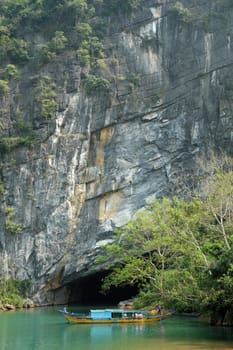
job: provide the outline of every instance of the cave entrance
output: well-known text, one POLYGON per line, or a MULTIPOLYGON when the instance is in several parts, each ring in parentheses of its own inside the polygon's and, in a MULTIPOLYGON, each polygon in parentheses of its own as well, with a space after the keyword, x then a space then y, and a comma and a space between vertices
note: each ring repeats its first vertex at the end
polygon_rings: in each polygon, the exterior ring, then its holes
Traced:
POLYGON ((89 276, 81 278, 77 280, 70 283, 69 286, 70 295, 69 296, 69 304, 95 305, 108 305, 115 306, 121 301, 130 299, 135 296, 138 292, 138 288, 134 286, 112 287, 110 291, 106 294, 102 294, 100 290, 101 289, 102 279, 108 274, 105 272, 99 272, 89 276))

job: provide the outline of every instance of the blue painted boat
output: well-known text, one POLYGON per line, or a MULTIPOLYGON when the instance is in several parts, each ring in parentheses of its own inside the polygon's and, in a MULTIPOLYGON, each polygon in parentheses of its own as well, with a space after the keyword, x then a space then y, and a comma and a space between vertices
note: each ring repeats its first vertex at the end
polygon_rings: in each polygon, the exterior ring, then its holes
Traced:
POLYGON ((117 309, 95 309, 90 311, 88 315, 75 313, 71 313, 63 310, 59 310, 63 315, 68 322, 76 323, 81 324, 94 324, 117 323, 149 323, 159 321, 169 315, 161 314, 151 315, 145 310, 139 310, 117 309))

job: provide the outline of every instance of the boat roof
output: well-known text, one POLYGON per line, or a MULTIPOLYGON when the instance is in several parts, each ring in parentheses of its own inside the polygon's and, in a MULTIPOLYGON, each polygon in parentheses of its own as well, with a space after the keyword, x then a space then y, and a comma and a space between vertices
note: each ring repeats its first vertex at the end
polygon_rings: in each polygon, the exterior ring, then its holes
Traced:
POLYGON ((95 309, 93 310, 89 310, 92 312, 103 312, 105 311, 115 313, 143 313, 147 312, 146 310, 142 310, 134 309, 136 310, 128 309, 95 309))

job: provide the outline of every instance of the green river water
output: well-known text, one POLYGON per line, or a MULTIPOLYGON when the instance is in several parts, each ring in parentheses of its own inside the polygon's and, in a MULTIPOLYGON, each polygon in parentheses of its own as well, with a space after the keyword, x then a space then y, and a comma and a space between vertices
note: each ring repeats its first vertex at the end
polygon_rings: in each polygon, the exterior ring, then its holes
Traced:
MULTIPOLYGON (((39 308, 31 310, 2 313, 0 313, 0 350, 110 350, 207 350, 211 349, 218 350, 233 350, 233 328, 209 327, 207 323, 194 318, 178 317, 173 316, 165 320, 148 325, 124 324, 126 325, 77 325, 67 323, 63 316, 57 312, 58 308, 39 308)), ((77 308, 74 309, 78 312, 82 311, 77 308)))

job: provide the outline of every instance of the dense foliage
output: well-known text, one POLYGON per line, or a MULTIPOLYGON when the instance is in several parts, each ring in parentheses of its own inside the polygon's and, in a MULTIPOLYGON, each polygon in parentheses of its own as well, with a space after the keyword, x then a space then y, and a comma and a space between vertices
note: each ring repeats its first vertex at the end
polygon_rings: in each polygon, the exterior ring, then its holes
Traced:
MULTIPOLYGON (((66 82, 56 81, 56 63, 60 55, 72 53, 77 58, 77 63, 86 68, 81 75, 83 82, 82 86, 89 95, 97 94, 99 90, 104 91, 108 90, 110 83, 106 77, 101 77, 100 65, 106 65, 104 61, 108 54, 103 48, 103 39, 111 26, 113 28, 126 21, 140 10, 148 8, 147 0, 13 0, 2 0, 0 8, 0 131, 5 134, 0 146, 0 154, 7 152, 21 145, 29 145, 37 143, 38 139, 32 131, 40 125, 52 123, 58 109, 59 101, 58 91, 65 90, 66 82), (22 102, 20 97, 22 80, 28 80, 27 87, 30 92, 30 101, 26 106, 21 106, 22 102), (27 134, 25 127, 23 136, 15 126, 19 118, 31 124, 27 134), (38 86, 33 85, 33 76, 41 77, 37 80, 38 86), (25 65, 29 74, 21 76, 21 72, 25 70, 25 65), (50 81, 47 87, 44 77, 50 81), (49 69, 48 65, 54 65, 53 69, 49 69), (10 105, 14 100, 14 106, 10 105), (28 79, 30 74, 32 79, 28 79)), ((170 12, 179 21, 188 23, 198 19, 194 10, 184 5, 182 1, 176 1, 171 4, 170 12)), ((229 0, 213 0, 208 11, 220 13, 226 6, 231 6, 229 0)), ((135 85, 131 81, 129 85, 132 91, 135 85)))
POLYGON ((109 22, 109 16, 114 17, 132 15, 140 6, 143 0, 127 0, 123 1, 117 0, 2 0, 0 8, 0 130, 3 135, 0 145, 0 155, 10 151, 19 146, 29 146, 40 141, 33 131, 40 125, 52 123, 58 109, 58 91, 65 90, 65 81, 61 82, 54 72, 56 71, 56 63, 61 55, 72 53, 72 57, 76 57, 77 63, 86 67, 85 72, 80 76, 83 81, 82 86, 89 96, 108 89, 109 81, 97 74, 96 69, 100 60, 104 60, 106 56, 103 47, 102 40, 106 34, 107 26, 109 22), (21 83, 25 86, 25 82, 31 97, 26 106, 22 106, 21 89, 21 83), (19 120, 26 126, 21 129, 17 128, 19 120), (27 66, 28 75, 20 76, 27 66), (64 84, 63 88, 57 84, 64 84))
POLYGON ((208 164, 209 174, 202 183, 202 195, 194 196, 187 201, 175 197, 170 199, 166 198, 156 199, 147 204, 146 208, 137 212, 134 219, 129 222, 126 226, 116 231, 114 242, 106 248, 108 258, 117 262, 110 275, 104 281, 103 288, 106 292, 113 285, 138 284, 141 290, 136 300, 136 306, 155 306, 158 302, 167 307, 174 308, 179 311, 193 312, 203 310, 209 310, 213 313, 221 313, 225 315, 229 310, 232 314, 233 298, 232 294, 233 282, 233 169, 231 160, 221 168, 216 160, 208 164))
POLYGON ((16 306, 17 307, 22 307, 24 299, 28 296, 29 286, 30 286, 30 282, 29 280, 25 280, 21 281, 16 279, 11 279, 1 278, 0 281, 0 303, 5 304, 11 304, 16 306))
POLYGON ((2 0, 0 11, 0 42, 1 46, 0 55, 0 61, 2 62, 10 60, 13 63, 25 64, 30 58, 30 61, 35 53, 30 43, 24 38, 31 33, 40 33, 49 41, 38 49, 42 51, 48 51, 47 56, 53 57, 68 48, 80 49, 82 47, 88 50, 91 56, 94 54, 92 46, 94 42, 98 43, 105 33, 106 27, 105 20, 107 16, 117 13, 131 13, 139 8, 141 0, 127 0, 122 3, 120 0, 95 0, 91 1, 83 0, 55 0, 51 1, 45 0, 2 0))

